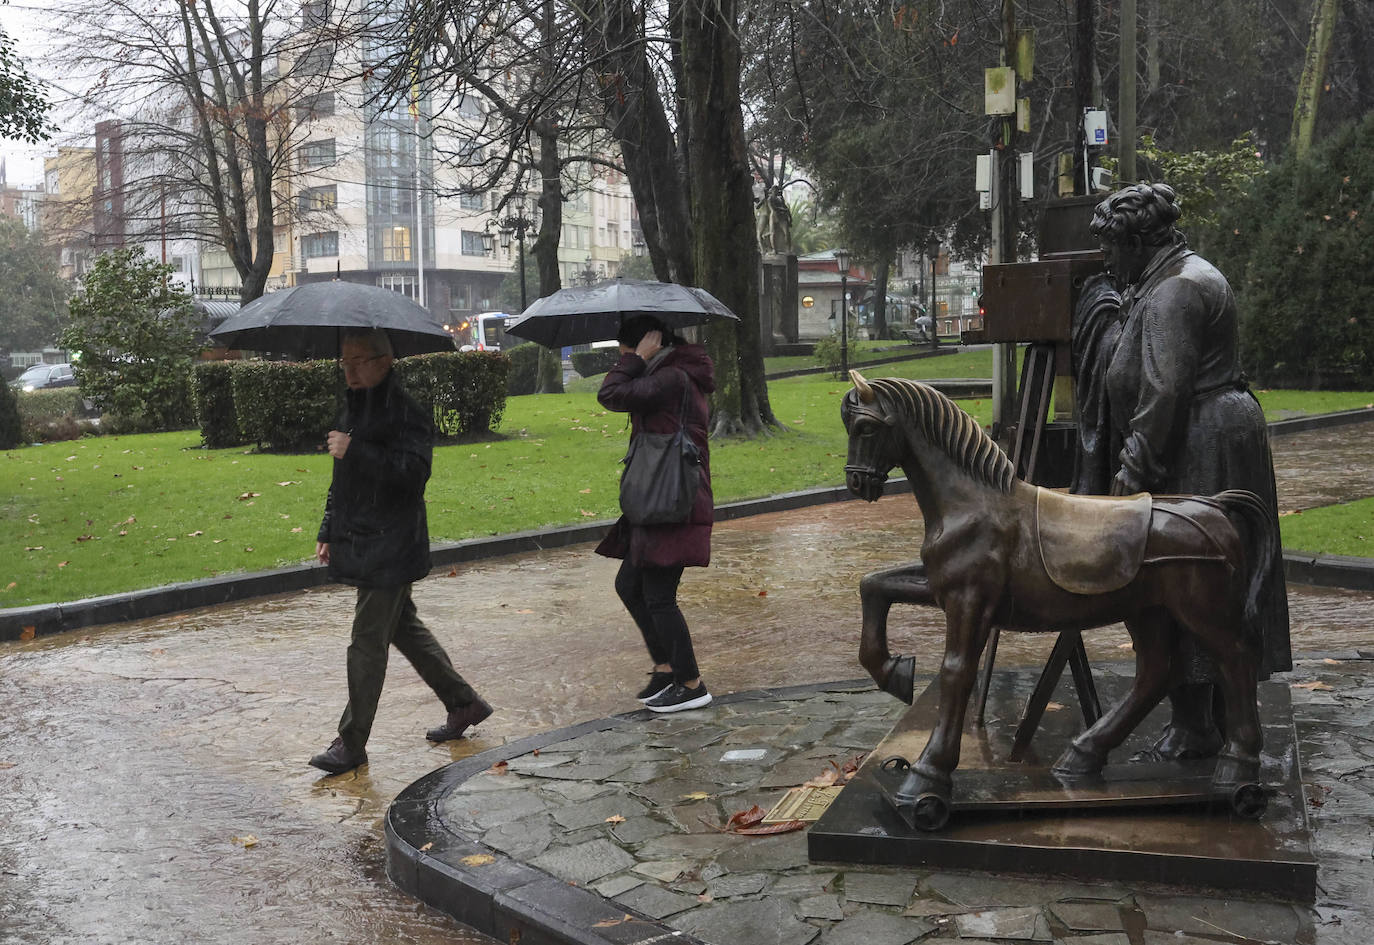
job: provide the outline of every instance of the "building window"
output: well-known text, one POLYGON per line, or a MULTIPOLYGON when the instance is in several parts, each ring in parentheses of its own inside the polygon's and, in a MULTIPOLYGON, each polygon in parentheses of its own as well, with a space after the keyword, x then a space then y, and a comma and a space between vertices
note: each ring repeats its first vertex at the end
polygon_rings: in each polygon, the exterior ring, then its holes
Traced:
POLYGON ((337 185, 329 185, 304 189, 299 195, 298 200, 299 210, 303 212, 333 210, 337 205, 337 185))
POLYGON ((459 283, 450 286, 450 311, 455 313, 471 311, 470 286, 465 283, 459 283))
POLYGON ((418 281, 414 275, 385 275, 377 277, 377 285, 382 288, 400 293, 411 299, 418 298, 418 281))
POLYGON ((462 255, 475 256, 480 256, 485 255, 482 237, 483 234, 479 231, 461 230, 461 249, 462 255))
POLYGON ((481 211, 485 210, 485 202, 482 194, 462 194, 459 198, 459 204, 461 208, 466 210, 481 211))
POLYGON ((335 103, 334 92, 323 92, 305 97, 295 108, 296 119, 302 121, 332 116, 335 112, 335 103))
POLYGON ((302 254, 308 258, 331 256, 338 256, 338 235, 336 231, 307 234, 302 237, 302 254))
POLYGON ((300 163, 303 168, 319 167, 333 164, 336 159, 335 139, 322 139, 320 140, 307 142, 300 148, 300 163))
POLYGON ((382 262, 407 262, 411 260, 411 227, 397 225, 381 229, 382 249, 382 262))

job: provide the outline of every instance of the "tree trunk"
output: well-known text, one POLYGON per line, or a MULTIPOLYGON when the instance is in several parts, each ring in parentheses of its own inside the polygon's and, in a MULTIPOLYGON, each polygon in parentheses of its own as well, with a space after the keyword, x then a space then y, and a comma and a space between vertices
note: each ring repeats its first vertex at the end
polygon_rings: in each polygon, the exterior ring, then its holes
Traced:
POLYGON ((1339 0, 1316 0, 1313 6, 1311 29, 1302 76, 1299 83, 1294 110, 1290 147, 1295 157, 1302 159, 1311 147, 1322 89, 1325 78, 1335 23, 1339 13, 1339 0))
POLYGON ((619 143, 646 244, 658 280, 695 285, 692 258, 692 233, 681 164, 675 149, 673 132, 656 82, 648 66, 644 40, 634 5, 628 0, 604 0, 596 5, 588 27, 588 40, 600 77, 600 91, 609 129, 619 143))
MULTIPOLYGON (((539 297, 549 296, 561 288, 561 275, 558 262, 558 249, 562 228, 562 205, 561 166, 558 147, 558 123, 556 117, 538 121, 535 128, 539 144, 538 163, 541 185, 538 200, 540 211, 540 226, 534 249, 539 275, 539 297)), ((540 345, 538 360, 536 394, 564 393, 561 349, 551 349, 540 345)), ((545 49, 549 48, 554 34, 554 0, 545 0, 543 26, 545 49)), ((554 76, 552 63, 545 62, 545 77, 554 76)))
POLYGON ((889 252, 884 252, 880 260, 875 267, 875 274, 873 310, 873 337, 880 340, 886 340, 888 336, 888 329, 886 307, 887 292, 891 268, 891 260, 889 252))
POLYGON ((752 177, 745 140, 740 95, 740 56, 737 0, 692 0, 681 7, 684 127, 688 158, 688 187, 694 243, 694 267, 698 280, 741 318, 736 325, 717 320, 708 327, 707 344, 716 367, 717 390, 714 398, 713 435, 756 434, 778 424, 772 413, 765 382, 760 337, 758 285, 760 262, 754 227, 752 177))

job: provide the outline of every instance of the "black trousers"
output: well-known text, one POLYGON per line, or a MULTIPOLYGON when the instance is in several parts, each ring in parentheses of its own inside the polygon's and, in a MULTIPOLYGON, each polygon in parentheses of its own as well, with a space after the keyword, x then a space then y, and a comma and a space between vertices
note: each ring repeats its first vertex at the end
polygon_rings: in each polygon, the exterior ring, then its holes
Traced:
POLYGON ((666 664, 672 666, 675 683, 684 683, 700 676, 688 628, 675 598, 684 568, 635 567, 626 560, 622 564, 615 580, 616 591, 641 633, 651 658, 655 664, 666 664))
POLYGON ((449 710, 471 703, 478 695, 454 668, 446 652, 419 618, 411 596, 411 584, 396 587, 358 589, 351 640, 347 653, 348 703, 339 722, 338 733, 350 751, 362 752, 368 740, 385 680, 390 645, 394 645, 407 659, 449 710))

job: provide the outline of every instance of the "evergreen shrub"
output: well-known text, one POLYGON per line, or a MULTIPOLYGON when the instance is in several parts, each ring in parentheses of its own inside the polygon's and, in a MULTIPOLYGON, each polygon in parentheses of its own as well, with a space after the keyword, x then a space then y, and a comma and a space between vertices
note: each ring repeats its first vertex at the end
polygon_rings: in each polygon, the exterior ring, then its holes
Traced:
POLYGON ((581 377, 585 378, 607 373, 619 360, 619 350, 616 346, 592 349, 587 351, 576 351, 571 354, 571 360, 573 367, 581 377))
POLYGON ((192 392, 196 421, 200 428, 204 445, 209 448, 225 448, 242 444, 244 440, 240 431, 235 409, 233 387, 233 373, 236 366, 245 363, 240 361, 208 361, 197 363, 193 369, 192 392))
POLYGON ((21 422, 17 392, 6 383, 0 380, 0 449, 12 449, 24 442, 21 431, 21 422))
MULTIPOLYGON (((59 388, 17 392, 17 409, 20 422, 20 440, 25 443, 50 442, 76 439, 86 434, 97 432, 95 427, 87 420, 82 392, 76 387, 59 388)), ((99 432, 107 432, 103 418, 99 432)))
POLYGON ((258 361, 242 362, 230 370, 233 404, 241 440, 268 451, 309 451, 320 450, 341 409, 345 386, 341 370, 332 359, 302 362, 276 362, 258 361))
POLYGON ((512 396, 534 394, 538 388, 538 366, 540 346, 533 342, 526 342, 504 350, 503 353, 508 357, 510 366, 507 381, 507 393, 512 396))
POLYGON ((1348 126, 1316 145, 1302 161, 1287 160, 1257 182, 1247 198, 1233 206, 1225 218, 1215 262, 1228 278, 1238 299, 1242 365, 1261 387, 1360 390, 1374 388, 1374 318, 1370 314, 1369 272, 1374 271, 1374 160, 1374 114, 1356 124, 1348 126))
POLYGON ((499 424, 505 406, 510 360, 498 352, 446 352, 407 357, 396 361, 393 368, 406 391, 420 403, 432 405, 436 429, 439 435, 447 437, 466 436, 485 433, 499 424))

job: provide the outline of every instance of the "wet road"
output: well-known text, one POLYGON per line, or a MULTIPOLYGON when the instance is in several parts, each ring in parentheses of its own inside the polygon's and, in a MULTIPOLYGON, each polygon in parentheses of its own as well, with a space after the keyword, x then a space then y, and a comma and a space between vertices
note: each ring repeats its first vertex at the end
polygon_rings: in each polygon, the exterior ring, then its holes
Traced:
MULTIPOLYGON (((640 645, 610 587, 616 565, 583 547, 475 563, 416 585, 417 606, 465 674, 499 710, 470 740, 429 747, 422 732, 441 718, 440 706, 402 659, 394 662, 369 748, 371 764, 356 775, 325 779, 303 762, 330 741, 344 693, 343 662, 353 592, 334 588, 0 647, 0 941, 56 945, 79 942, 206 943, 387 942, 490 942, 395 890, 383 875, 381 819, 390 800, 407 784, 439 765, 518 736, 631 709, 646 666, 640 645)), ((857 677, 858 579, 867 570, 914 557, 921 537, 913 499, 898 495, 871 506, 854 502, 742 520, 717 527, 712 569, 688 571, 681 594, 706 679, 716 691, 857 677)), ((1300 435, 1275 442, 1278 463, 1302 467, 1280 483, 1285 509, 1374 493, 1369 460, 1343 451, 1349 432, 1300 435)), ((1374 646, 1374 595, 1295 587, 1292 600, 1295 650, 1374 646)), ((937 613, 901 607, 893 613, 893 644, 933 668, 943 639, 937 613)), ((1039 664, 1049 650, 1049 639, 1008 634, 999 651, 999 664, 1039 664)), ((1092 633, 1088 651, 1097 660, 1124 659, 1124 631, 1092 633)))

